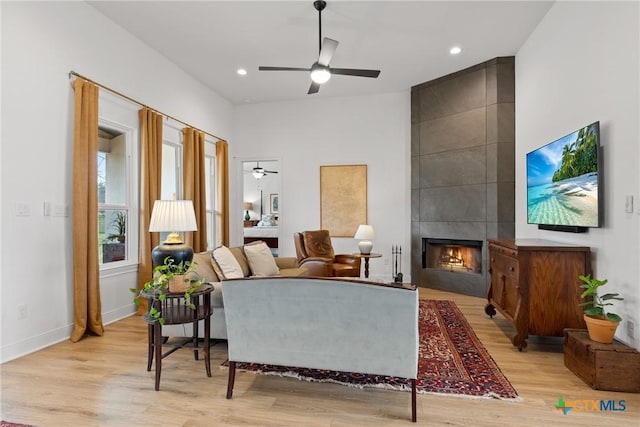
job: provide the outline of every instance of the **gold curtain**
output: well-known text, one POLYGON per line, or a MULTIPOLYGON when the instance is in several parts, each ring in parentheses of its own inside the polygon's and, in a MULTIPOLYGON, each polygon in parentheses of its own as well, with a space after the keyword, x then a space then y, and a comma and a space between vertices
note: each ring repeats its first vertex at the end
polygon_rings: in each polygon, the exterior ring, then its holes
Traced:
POLYGON ((188 245, 192 247, 195 253, 207 251, 206 195, 205 156, 205 134, 202 132, 189 127, 183 129, 183 199, 193 201, 198 230, 194 232, 186 232, 184 241, 188 245))
POLYGON ((98 101, 99 91, 97 86, 82 79, 76 79, 73 84, 75 101, 74 124, 73 185, 73 245, 74 329, 70 337, 71 342, 77 342, 88 332, 101 336, 105 333, 102 322, 99 277, 98 236, 97 212, 98 208, 96 177, 97 173, 98 101))
POLYGON ((228 154, 228 143, 222 139, 216 143, 216 208, 217 212, 216 231, 217 241, 215 246, 222 245, 229 246, 229 177, 228 154))
MULTIPOLYGON (((140 133, 140 206, 139 235, 139 253, 138 290, 142 288, 152 277, 152 267, 151 250, 159 244, 159 233, 150 233, 148 230, 154 202, 161 197, 162 138, 163 116, 147 108, 139 109, 140 133)), ((142 299, 138 311, 138 315, 146 312, 146 300, 142 299)))

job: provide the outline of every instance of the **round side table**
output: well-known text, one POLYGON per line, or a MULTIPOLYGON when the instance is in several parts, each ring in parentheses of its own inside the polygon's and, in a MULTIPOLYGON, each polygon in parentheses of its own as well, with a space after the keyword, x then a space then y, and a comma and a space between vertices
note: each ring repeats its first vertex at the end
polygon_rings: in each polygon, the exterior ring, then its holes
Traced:
POLYGON ((147 372, 151 369, 155 353, 155 391, 159 390, 161 371, 162 359, 190 342, 193 348, 195 361, 199 359, 198 355, 199 351, 204 351, 204 362, 207 376, 211 377, 210 362, 210 320, 212 312, 210 295, 214 288, 209 284, 203 284, 191 294, 191 303, 195 305, 195 310, 186 305, 184 293, 166 293, 163 301, 157 299, 158 294, 141 292, 141 296, 147 299, 149 308, 153 307, 160 312, 160 317, 164 319, 164 325, 171 325, 193 323, 193 336, 182 340, 177 344, 172 344, 170 350, 163 354, 162 326, 159 321, 151 316, 148 311, 142 318, 148 325, 148 361, 147 372), (204 320, 204 342, 202 348, 198 344, 198 324, 199 320, 204 320))
POLYGON ((369 260, 372 258, 377 258, 382 257, 382 254, 376 253, 365 254, 359 253, 354 253, 351 255, 357 256, 364 260, 364 268, 365 278, 369 278, 369 260))

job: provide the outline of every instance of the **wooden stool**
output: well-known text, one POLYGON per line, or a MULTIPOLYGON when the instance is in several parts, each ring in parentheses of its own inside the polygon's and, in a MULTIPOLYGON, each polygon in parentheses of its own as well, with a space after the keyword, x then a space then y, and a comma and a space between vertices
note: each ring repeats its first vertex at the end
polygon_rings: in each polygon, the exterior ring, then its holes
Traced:
POLYGON ((193 323, 193 337, 182 339, 178 344, 171 344, 172 348, 163 354, 162 350, 163 346, 162 326, 158 320, 153 318, 148 312, 143 315, 143 319, 148 325, 148 359, 147 372, 151 369, 155 353, 155 390, 158 391, 160 382, 162 359, 191 342, 194 353, 194 359, 199 361, 198 352, 205 351, 204 359, 207 376, 211 378, 210 361, 210 318, 212 314, 210 295, 214 288, 209 284, 204 284, 191 294, 191 302, 195 305, 195 309, 191 309, 185 304, 184 293, 167 293, 164 302, 156 299, 156 294, 140 294, 148 300, 149 310, 152 306, 160 312, 160 317, 164 319, 165 325, 171 325, 193 323), (202 348, 198 344, 198 324, 199 320, 204 320, 204 342, 202 348))

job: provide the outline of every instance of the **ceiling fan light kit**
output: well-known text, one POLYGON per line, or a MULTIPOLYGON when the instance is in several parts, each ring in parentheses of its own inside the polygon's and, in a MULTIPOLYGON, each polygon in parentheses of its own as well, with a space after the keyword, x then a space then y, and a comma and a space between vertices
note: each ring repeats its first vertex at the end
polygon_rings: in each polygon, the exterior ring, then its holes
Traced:
POLYGON ((331 74, 328 68, 323 66, 315 63, 311 70, 311 78, 315 83, 322 84, 327 82, 331 78, 331 74))
POLYGON ((277 171, 265 170, 265 169, 259 166, 259 162, 256 162, 256 167, 254 167, 251 171, 252 176, 256 179, 260 179, 266 175, 269 174, 276 174, 279 172, 277 171))
POLYGON ((303 71, 310 72, 310 76, 312 81, 310 88, 309 86, 308 94, 318 93, 320 85, 325 83, 330 79, 332 74, 349 76, 377 78, 381 70, 354 69, 344 68, 331 68, 329 64, 333 56, 338 45, 338 41, 326 37, 322 39, 322 24, 321 15, 326 6, 326 2, 317 0, 313 4, 319 15, 319 51, 318 60, 309 68, 284 67, 262 66, 257 67, 261 71, 303 71))

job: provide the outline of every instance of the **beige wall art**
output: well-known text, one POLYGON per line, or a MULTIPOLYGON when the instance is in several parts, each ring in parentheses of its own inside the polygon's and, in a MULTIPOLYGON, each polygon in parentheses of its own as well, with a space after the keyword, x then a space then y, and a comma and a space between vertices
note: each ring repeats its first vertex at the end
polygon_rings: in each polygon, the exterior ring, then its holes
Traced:
POLYGON ((329 230, 331 237, 353 237, 359 225, 367 223, 367 165, 333 165, 329 166, 320 166, 320 184, 321 228, 329 230))

